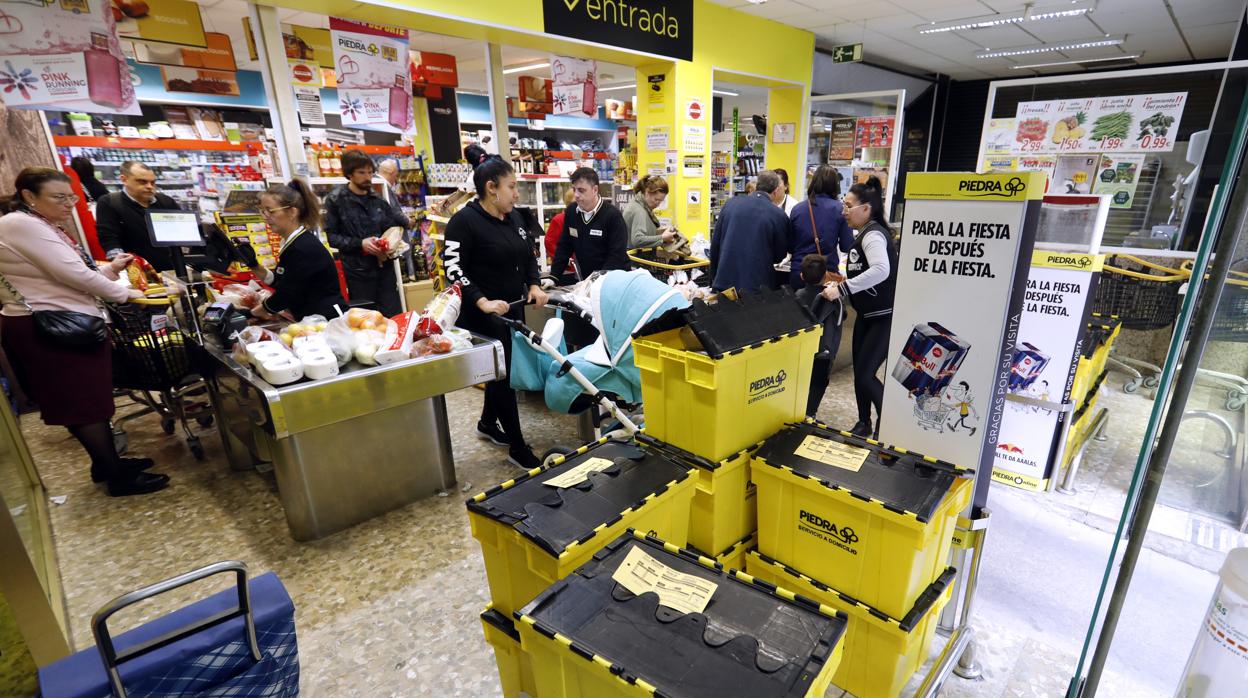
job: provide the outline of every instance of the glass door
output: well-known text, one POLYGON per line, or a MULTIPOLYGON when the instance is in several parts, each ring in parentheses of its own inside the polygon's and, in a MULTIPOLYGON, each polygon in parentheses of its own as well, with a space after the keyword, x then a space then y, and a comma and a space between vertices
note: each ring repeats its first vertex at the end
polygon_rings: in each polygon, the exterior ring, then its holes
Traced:
POLYGON ((820 165, 832 165, 840 171, 843 190, 874 175, 884 184, 885 211, 892 211, 894 193, 903 129, 905 89, 811 97, 810 129, 807 144, 807 178, 820 165))

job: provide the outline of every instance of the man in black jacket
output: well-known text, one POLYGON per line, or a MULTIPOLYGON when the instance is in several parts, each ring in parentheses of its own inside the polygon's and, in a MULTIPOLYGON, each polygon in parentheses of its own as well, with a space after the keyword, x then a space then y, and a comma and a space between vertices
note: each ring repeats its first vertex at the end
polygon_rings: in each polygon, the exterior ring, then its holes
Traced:
POLYGON ((150 241, 145 214, 147 210, 180 210, 179 204, 174 199, 156 191, 156 175, 152 169, 137 161, 125 161, 120 168, 123 191, 110 193, 97 200, 95 215, 98 239, 107 259, 111 260, 123 251, 143 257, 158 271, 172 270, 174 265, 169 249, 154 247, 150 241))
POLYGON ((621 212, 609 201, 603 200, 599 193, 599 176, 593 168, 583 167, 574 171, 571 177, 574 199, 565 212, 563 233, 559 239, 551 266, 552 271, 566 269, 570 257, 575 254, 576 264, 583 279, 598 270, 626 270, 630 268, 627 255, 628 229, 621 212))
POLYGON ((379 244, 379 238, 389 228, 395 226, 405 228, 409 222, 400 210, 375 193, 371 184, 375 169, 372 160, 360 150, 352 149, 343 153, 341 160, 343 173, 348 182, 333 189, 325 199, 325 231, 330 244, 339 251, 352 304, 372 301, 374 308, 390 318, 402 311, 393 262, 387 260, 387 253, 379 244))

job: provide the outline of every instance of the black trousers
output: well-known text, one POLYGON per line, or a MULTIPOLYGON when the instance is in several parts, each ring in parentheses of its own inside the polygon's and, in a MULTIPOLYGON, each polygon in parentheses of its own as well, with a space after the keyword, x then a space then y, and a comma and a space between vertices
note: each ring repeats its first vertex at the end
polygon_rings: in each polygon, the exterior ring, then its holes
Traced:
POLYGON ((858 317, 853 330, 852 343, 855 395, 858 411, 858 421, 870 424, 871 406, 875 407, 877 419, 882 409, 883 384, 876 374, 887 357, 891 318, 891 314, 882 317, 870 318, 858 317))
MULTIPOLYGON (((480 420, 488 425, 497 422, 507 436, 510 447, 519 447, 525 444, 521 428, 516 394, 508 377, 486 384, 483 407, 480 420)), ((492 316, 487 316, 479 312, 472 312, 471 316, 460 316, 459 326, 472 332, 499 340, 504 345, 505 361, 509 374, 511 369, 512 349, 510 329, 492 316)), ((523 320, 523 307, 513 309, 509 316, 514 319, 523 320)))
POLYGON ((387 317, 392 317, 400 313, 402 309, 393 262, 388 260, 376 268, 374 258, 370 257, 365 260, 365 266, 359 268, 344 264, 344 275, 347 282, 350 303, 354 305, 371 301, 371 309, 377 310, 387 317))
POLYGON ((832 366, 835 360, 841 339, 843 325, 838 324, 832 327, 825 325, 821 342, 821 347, 830 347, 827 351, 817 354, 812 365, 812 373, 808 396, 806 415, 812 417, 816 416, 830 380, 832 366))

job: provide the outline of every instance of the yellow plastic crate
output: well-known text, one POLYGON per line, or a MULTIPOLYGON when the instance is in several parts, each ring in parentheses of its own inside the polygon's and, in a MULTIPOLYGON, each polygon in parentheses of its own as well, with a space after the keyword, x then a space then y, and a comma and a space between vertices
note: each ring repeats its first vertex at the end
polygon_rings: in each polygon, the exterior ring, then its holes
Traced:
POLYGON ((832 680, 833 684, 859 698, 896 698, 925 661, 938 624, 939 616, 953 595, 953 568, 949 568, 904 619, 893 618, 842 594, 822 583, 756 552, 750 552, 746 564, 748 576, 848 613, 849 621, 844 641, 845 655, 832 680))
POLYGON ((715 561, 727 570, 744 570, 746 565, 746 558, 750 551, 754 550, 757 544, 757 533, 751 534, 734 544, 726 550, 715 557, 715 561))
POLYGON ((653 437, 707 459, 718 462, 766 438, 787 423, 804 419, 810 376, 822 329, 818 325, 733 352, 716 359, 700 351, 687 349, 680 328, 633 339, 634 361, 641 374, 646 432, 653 437))
MULTIPOLYGON (((596 565, 586 576, 574 575, 546 590, 522 611, 516 625, 520 632, 522 648, 531 655, 537 693, 542 698, 598 698, 637 697, 652 698, 655 694, 692 697, 733 695, 712 690, 692 676, 700 665, 715 667, 721 679, 746 663, 723 656, 727 648, 706 643, 704 652, 716 655, 704 661, 687 644, 679 653, 666 644, 637 642, 630 648, 637 656, 605 656, 596 652, 593 646, 616 633, 600 628, 587 639, 566 635, 542 621, 541 612, 570 591, 572 583, 587 589, 586 580, 595 578, 606 582, 599 588, 605 597, 615 594, 609 571, 596 565), (672 666, 658 668, 637 659, 656 652, 665 654, 681 663, 683 686, 664 686, 663 671, 672 672, 672 666)), ((705 576, 719 583, 706 614, 712 614, 717 597, 732 594, 719 612, 733 616, 733 611, 749 604, 749 615, 758 619, 758 633, 784 631, 776 625, 779 617, 800 625, 806 633, 818 632, 807 657, 803 649, 801 671, 795 673, 791 692, 805 684, 805 692, 777 693, 773 695, 823 698, 844 655, 843 631, 835 627, 848 621, 847 614, 825 605, 795 599, 794 593, 755 583, 742 572, 719 570, 710 559, 634 531, 595 555, 596 564, 612 553, 622 558, 628 545, 637 545, 658 561, 688 574, 689 566, 700 567, 714 574, 705 576), (780 606, 769 613, 762 613, 748 598, 779 600, 780 606), (821 618, 826 628, 815 627, 821 618)), ((625 630, 632 630, 635 622, 653 621, 657 627, 676 628, 683 623, 677 610, 656 607, 644 596, 617 602, 614 616, 605 616, 625 630), (640 618, 626 615, 625 604, 650 604, 640 618)), ((771 674, 749 663, 757 674, 771 674)), ((741 622, 732 622, 727 627, 740 628, 741 622)), ((582 593, 575 598, 583 603, 587 595, 582 593)), ((576 606, 582 615, 586 613, 584 605, 576 606)), ((570 620, 567 614, 559 614, 561 620, 570 620)), ((745 692, 735 695, 758 695, 745 692)))
MULTIPOLYGON (((683 463, 676 463, 654 451, 647 457, 662 460, 662 467, 678 474, 654 487, 640 499, 620 506, 620 510, 595 522, 588 532, 563 546, 553 547, 522 521, 489 512, 490 500, 514 488, 538 484, 593 456, 608 442, 605 438, 557 460, 549 466, 536 469, 475 496, 468 503, 471 532, 481 545, 493 606, 505 615, 513 613, 553 583, 566 576, 593 556, 595 552, 630 528, 635 527, 683 544, 687 542, 689 515, 696 484, 695 469, 683 463)), ((650 467, 650 478, 657 471, 650 467)), ((644 465, 661 465, 647 461, 644 465)), ((551 488, 542 492, 555 493, 551 488)))
POLYGON ((952 465, 808 422, 788 428, 767 441, 754 456, 750 472, 757 487, 758 517, 758 548, 761 553, 804 570, 837 589, 894 617, 902 617, 946 567, 957 517, 969 504, 974 481, 961 475, 969 472, 952 465), (858 471, 801 460, 792 447, 810 436, 870 452, 858 471))
POLYGON ((716 555, 716 551, 724 551, 757 529, 756 488, 749 480, 749 463, 756 444, 716 463, 650 437, 644 433, 638 435, 638 440, 651 445, 681 461, 696 466, 698 474, 696 489, 690 514, 688 545, 708 555, 716 555))
POLYGON ((486 641, 491 645, 495 655, 503 694, 506 698, 519 698, 526 696, 533 698, 537 696, 531 660, 521 647, 519 633, 513 621, 500 613, 490 604, 480 616, 486 641))

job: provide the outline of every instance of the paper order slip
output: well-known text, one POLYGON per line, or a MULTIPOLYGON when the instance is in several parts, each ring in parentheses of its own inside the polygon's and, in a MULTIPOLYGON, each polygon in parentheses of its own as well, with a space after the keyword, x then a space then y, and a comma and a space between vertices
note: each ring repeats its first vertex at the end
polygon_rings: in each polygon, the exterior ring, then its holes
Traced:
POLYGON ((589 473, 602 471, 614 465, 613 461, 598 457, 591 457, 582 463, 557 476, 543 482, 544 485, 561 488, 571 487, 585 481, 589 473))
POLYGON ((798 456, 855 472, 859 470, 870 454, 868 450, 826 439, 812 435, 808 435, 794 452, 798 456))
POLYGON ((658 595, 660 604, 684 613, 703 612, 718 587, 717 583, 677 571, 663 564, 643 551, 640 547, 633 547, 611 578, 636 595, 652 591, 658 595))

